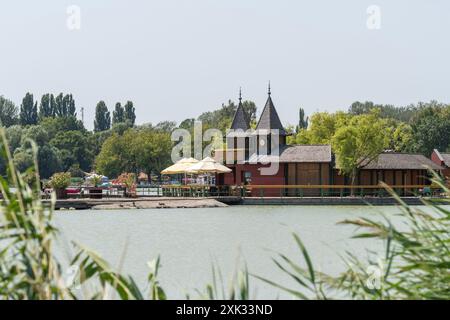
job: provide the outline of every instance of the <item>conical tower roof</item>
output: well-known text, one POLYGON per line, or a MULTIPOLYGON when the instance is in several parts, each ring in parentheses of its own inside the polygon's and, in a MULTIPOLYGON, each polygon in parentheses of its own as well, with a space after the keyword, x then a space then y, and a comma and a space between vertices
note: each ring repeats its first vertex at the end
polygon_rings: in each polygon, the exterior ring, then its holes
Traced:
POLYGON ((269 85, 268 98, 264 108, 257 125, 256 130, 279 130, 279 135, 286 135, 286 132, 281 122, 271 98, 270 83, 269 85))
POLYGON ((233 130, 241 130, 245 131, 249 129, 250 129, 248 118, 244 110, 242 103, 242 97, 241 92, 240 90, 239 97, 239 104, 235 113, 230 129, 233 130))

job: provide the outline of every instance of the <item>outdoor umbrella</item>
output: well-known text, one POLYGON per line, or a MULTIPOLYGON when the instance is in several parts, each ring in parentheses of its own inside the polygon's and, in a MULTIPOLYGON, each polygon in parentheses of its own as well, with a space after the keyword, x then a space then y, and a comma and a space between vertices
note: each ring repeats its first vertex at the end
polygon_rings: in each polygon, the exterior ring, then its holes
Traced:
POLYGON ((194 164, 198 163, 199 161, 193 158, 185 158, 180 160, 173 165, 161 171, 161 174, 167 175, 172 174, 181 174, 186 173, 186 170, 194 164))
POLYGON ((227 173, 232 172, 232 170, 221 164, 209 157, 208 157, 197 163, 192 165, 188 168, 187 168, 186 172, 191 173, 227 173))

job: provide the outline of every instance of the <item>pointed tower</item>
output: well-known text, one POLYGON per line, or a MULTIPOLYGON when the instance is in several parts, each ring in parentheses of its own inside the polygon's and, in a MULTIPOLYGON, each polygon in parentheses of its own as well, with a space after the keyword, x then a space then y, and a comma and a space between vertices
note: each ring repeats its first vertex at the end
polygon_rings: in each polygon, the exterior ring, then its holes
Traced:
POLYGON ((240 88, 239 93, 239 103, 232 122, 230 129, 233 130, 240 130, 238 129, 245 131, 249 129, 250 129, 248 118, 244 110, 242 103, 242 92, 240 88))
POLYGON ((270 83, 269 81, 268 92, 268 98, 257 125, 256 130, 279 130, 279 134, 285 136, 286 132, 281 122, 271 98, 271 90, 270 83))
POLYGON ((230 130, 227 134, 226 139, 228 151, 232 153, 226 155, 227 158, 233 157, 234 161, 244 161, 248 159, 249 155, 249 148, 250 138, 251 134, 247 131, 251 128, 250 127, 249 119, 243 107, 242 100, 242 92, 240 88, 239 93, 239 103, 237 108, 231 125, 230 130))
POLYGON ((266 150, 267 154, 271 155, 273 150, 278 151, 286 145, 286 139, 287 133, 284 128, 281 122, 274 105, 271 96, 271 90, 270 83, 269 81, 268 90, 268 98, 259 120, 256 129, 257 139, 257 154, 266 153, 261 150, 266 150), (278 135, 274 135, 270 130, 278 130, 278 135))

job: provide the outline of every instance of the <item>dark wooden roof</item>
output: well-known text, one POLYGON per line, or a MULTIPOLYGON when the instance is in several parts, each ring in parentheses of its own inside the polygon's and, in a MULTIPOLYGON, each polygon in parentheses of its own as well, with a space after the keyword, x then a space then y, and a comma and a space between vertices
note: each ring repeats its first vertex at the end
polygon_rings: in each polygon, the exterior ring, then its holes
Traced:
POLYGON ((363 169, 385 169, 406 170, 423 169, 430 168, 436 170, 442 169, 442 167, 436 164, 432 161, 424 156, 420 154, 396 153, 383 153, 378 156, 379 157, 363 167, 363 169))
POLYGON ((285 148, 281 153, 280 158, 280 162, 331 162, 332 158, 330 145, 290 145, 285 148))
POLYGON ((282 124, 275 108, 272 100, 270 95, 270 93, 266 103, 257 125, 256 130, 279 130, 279 135, 286 135, 286 132, 282 124))
POLYGON ((242 130, 247 131, 250 127, 247 115, 246 115, 243 107, 241 101, 240 101, 234 116, 230 129, 233 130, 242 130))
POLYGON ((444 164, 448 167, 450 167, 450 153, 440 153, 442 157, 443 161, 444 164))
POLYGON ((280 147, 280 152, 279 157, 276 155, 254 155, 250 157, 249 161, 250 163, 261 162, 267 163, 270 162, 293 163, 328 163, 332 161, 331 149, 331 145, 286 145, 280 147))

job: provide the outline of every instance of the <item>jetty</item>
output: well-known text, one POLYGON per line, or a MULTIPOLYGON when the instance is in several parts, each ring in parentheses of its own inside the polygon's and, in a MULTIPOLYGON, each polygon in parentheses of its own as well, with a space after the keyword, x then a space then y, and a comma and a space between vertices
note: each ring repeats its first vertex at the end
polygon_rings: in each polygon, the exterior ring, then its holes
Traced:
MULTIPOLYGON (((156 209, 179 208, 210 208, 225 207, 229 205, 241 203, 241 197, 220 197, 220 201, 217 197, 193 198, 181 197, 177 198, 165 197, 150 197, 128 198, 113 198, 91 199, 87 198, 69 199, 57 199, 55 206, 55 210, 86 210, 90 209, 97 210, 108 210, 131 209, 156 209)), ((43 200, 44 203, 50 204, 50 200, 43 200)))

